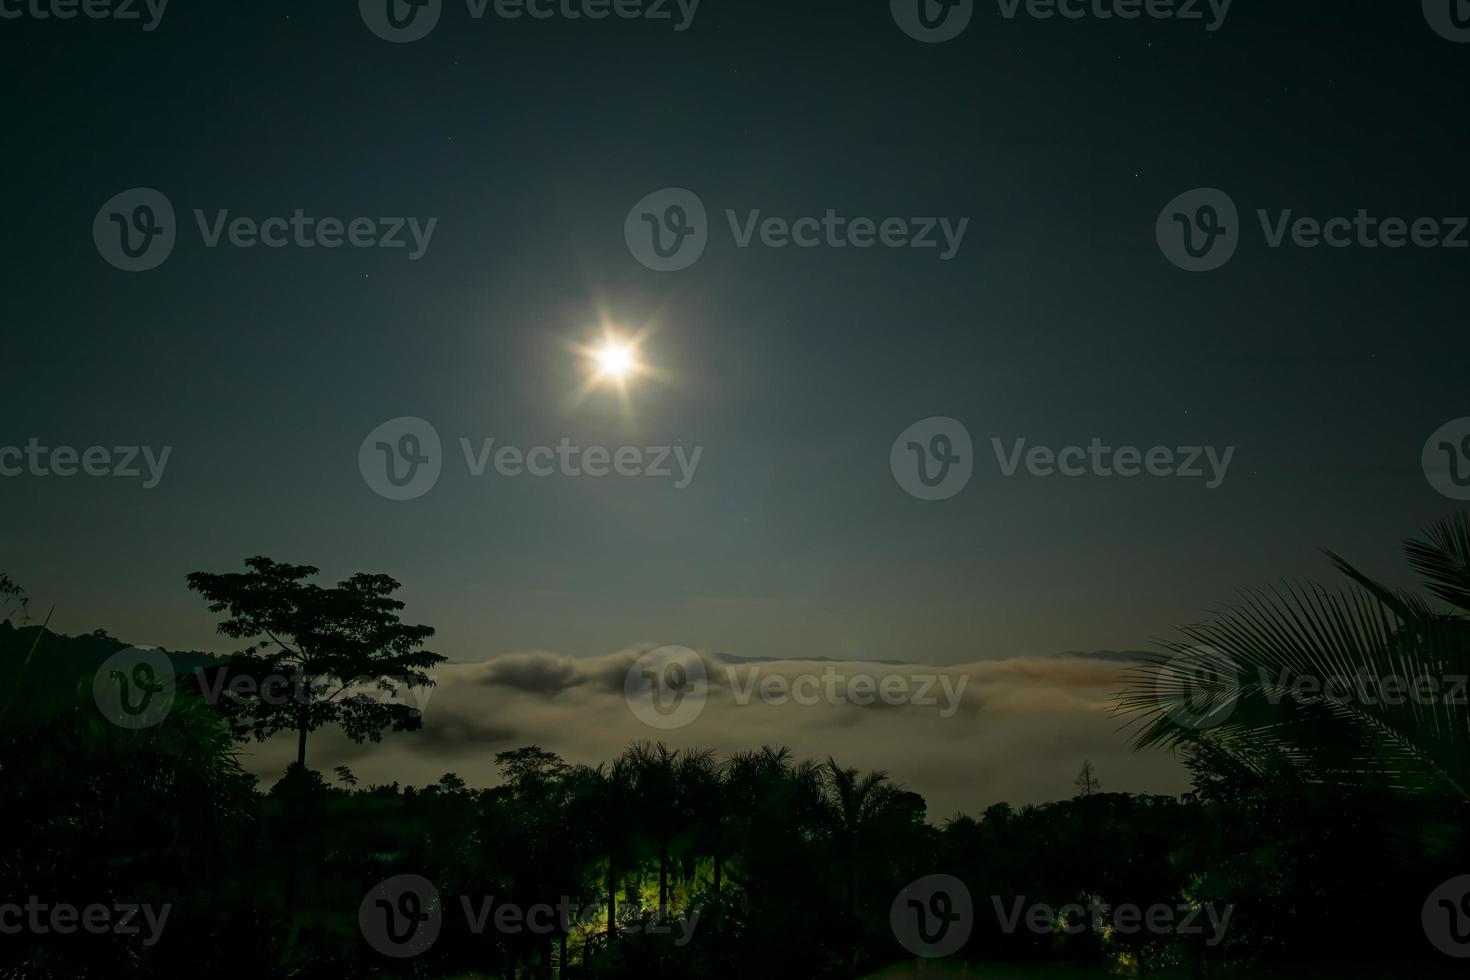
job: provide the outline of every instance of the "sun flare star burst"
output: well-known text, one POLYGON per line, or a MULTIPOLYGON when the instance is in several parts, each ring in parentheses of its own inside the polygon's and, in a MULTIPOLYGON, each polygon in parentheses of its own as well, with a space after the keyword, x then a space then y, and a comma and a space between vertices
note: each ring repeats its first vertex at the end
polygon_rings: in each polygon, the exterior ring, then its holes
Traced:
POLYGON ((635 368, 635 358, 632 350, 626 345, 609 341, 595 352, 594 358, 600 375, 615 381, 623 381, 635 368))
POLYGON ((625 419, 634 417, 634 390, 649 382, 667 385, 672 380, 669 371, 648 357, 650 336, 656 326, 647 323, 640 328, 628 328, 604 317, 601 326, 580 340, 566 339, 563 348, 575 356, 580 365, 581 382, 569 396, 568 407, 574 407, 590 399, 597 405, 609 396, 615 399, 625 419))

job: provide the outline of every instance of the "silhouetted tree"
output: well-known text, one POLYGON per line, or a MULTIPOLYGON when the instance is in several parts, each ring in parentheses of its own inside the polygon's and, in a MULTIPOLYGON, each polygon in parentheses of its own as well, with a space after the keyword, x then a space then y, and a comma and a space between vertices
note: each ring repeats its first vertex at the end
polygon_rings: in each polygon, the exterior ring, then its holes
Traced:
POLYGON ((676 836, 688 829, 691 820, 690 801, 713 775, 712 754, 706 751, 688 750, 676 751, 661 743, 640 742, 632 746, 628 752, 638 798, 642 804, 641 823, 654 840, 659 870, 658 918, 667 919, 672 848, 676 836))
POLYGON ((13 616, 18 616, 23 623, 27 617, 29 599, 24 589, 15 582, 8 574, 0 572, 0 614, 0 621, 10 621, 13 616))
POLYGON ((1470 513, 1436 523, 1403 547, 1411 566, 1423 577, 1430 593, 1451 607, 1447 612, 1434 609, 1427 598, 1381 585, 1329 551, 1335 566, 1352 580, 1353 587, 1335 592, 1312 584, 1267 592, 1251 591, 1220 620, 1182 629, 1185 641, 1169 644, 1170 653, 1143 664, 1120 704, 1120 711, 1135 715, 1140 728, 1135 745, 1179 748, 1198 767, 1232 777, 1290 770, 1301 782, 1347 789, 1389 789, 1413 796, 1470 801, 1470 702, 1452 681, 1470 672, 1470 513))
POLYGON ((209 611, 229 614, 217 630, 232 638, 258 641, 236 655, 229 668, 252 683, 247 690, 232 689, 222 704, 238 735, 252 735, 262 741, 282 730, 298 733, 297 764, 305 765, 308 732, 334 722, 355 742, 380 740, 383 730, 406 731, 421 727, 421 711, 408 705, 386 701, 362 688, 366 687, 393 698, 399 691, 434 685, 426 671, 446 658, 421 648, 434 629, 402 623, 398 614, 404 603, 391 597, 400 585, 387 575, 358 573, 329 589, 304 581, 319 573, 316 567, 278 563, 262 556, 246 560, 247 572, 218 574, 197 572, 187 576, 188 586, 209 601, 209 611))
POLYGON ((1095 771, 1090 761, 1085 760, 1080 771, 1074 782, 1078 789, 1079 796, 1086 798, 1101 790, 1101 786, 1096 777, 1095 771))

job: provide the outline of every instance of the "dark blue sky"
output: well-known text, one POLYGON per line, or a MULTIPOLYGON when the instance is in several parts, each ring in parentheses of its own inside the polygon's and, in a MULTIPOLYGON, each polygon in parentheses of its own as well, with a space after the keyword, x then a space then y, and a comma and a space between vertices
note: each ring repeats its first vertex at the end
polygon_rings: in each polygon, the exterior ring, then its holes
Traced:
POLYGON ((350 3, 182 4, 152 33, 115 22, 0 20, 6 80, 5 384, 0 389, 0 445, 173 446, 158 488, 116 478, 3 477, 0 561, 69 632, 103 627, 134 642, 224 649, 184 574, 233 569, 249 554, 320 565, 329 576, 383 570, 404 582, 410 618, 439 627, 435 648, 461 661, 528 649, 589 656, 648 640, 761 656, 811 655, 958 662, 1016 654, 1142 646, 1244 587, 1326 570, 1315 549, 1329 545, 1393 579, 1398 540, 1455 505, 1430 488, 1418 461, 1428 434, 1470 411, 1462 314, 1470 251, 1267 248, 1254 211, 1447 217, 1470 214, 1464 171, 1470 48, 1435 36, 1416 5, 1236 2, 1220 31, 1178 22, 1007 21, 982 2, 967 33, 945 44, 919 44, 898 31, 884 2, 703 2, 687 32, 648 22, 475 21, 453 0, 431 37, 395 46, 372 36, 350 3), (1114 444, 1237 447, 1228 478, 1216 491, 1189 480, 1001 477, 990 437, 1061 447, 1097 437, 1114 444), (455 441, 704 447, 696 479, 684 490, 660 480, 468 477, 455 441), (250 215, 438 217, 431 248, 416 262, 400 251, 205 248, 192 209, 250 215), (955 259, 915 249, 736 248, 723 211, 970 219, 955 259), (1247 225, 1237 257, 1216 273, 1184 273, 1161 255, 1153 229, 1164 203, 1195 186, 1226 189, 1247 225), (696 265, 674 274, 646 270, 624 244, 623 221, 639 198, 666 186, 692 189, 710 210, 711 244, 696 265), (398 503, 372 493, 355 462, 365 434, 398 415, 429 419, 445 441, 444 475, 428 496, 398 503), (115 193, 157 187, 179 212, 179 244, 159 269, 130 275, 105 263, 91 239, 93 216, 115 193), (927 503, 902 492, 889 468, 889 446, 914 421, 956 417, 975 438, 976 475, 957 497, 927 503), (632 384, 632 418, 604 390, 569 408, 581 366, 564 344, 591 340, 604 316, 629 331, 655 325, 641 355, 669 375, 632 384))

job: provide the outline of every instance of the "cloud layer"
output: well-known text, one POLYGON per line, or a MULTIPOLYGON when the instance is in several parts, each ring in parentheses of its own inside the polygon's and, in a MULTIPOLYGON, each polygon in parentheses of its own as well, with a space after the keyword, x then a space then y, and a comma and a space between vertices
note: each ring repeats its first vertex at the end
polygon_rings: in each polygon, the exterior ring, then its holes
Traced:
MULTIPOLYGON (((645 647, 582 660, 549 653, 519 653, 479 663, 442 665, 436 673, 437 687, 419 696, 425 727, 417 733, 388 734, 381 743, 354 745, 333 728, 312 734, 307 762, 322 772, 346 764, 363 783, 427 783, 450 771, 476 786, 495 785, 494 753, 534 743, 575 763, 604 762, 638 739, 713 749, 720 755, 765 744, 789 746, 798 757, 835 758, 842 766, 887 770, 894 780, 927 798, 931 819, 978 811, 995 802, 1034 803, 1073 796, 1073 780, 1084 759, 1091 759, 1106 790, 1174 794, 1188 789, 1187 775, 1174 759, 1154 752, 1134 753, 1111 710, 1132 655, 1110 651, 997 660, 939 667, 819 660, 750 661, 701 656, 707 680, 702 709, 690 724, 664 731, 641 722, 625 697, 625 681, 645 647)), ((244 765, 269 785, 294 755, 294 739, 245 746, 244 765)))

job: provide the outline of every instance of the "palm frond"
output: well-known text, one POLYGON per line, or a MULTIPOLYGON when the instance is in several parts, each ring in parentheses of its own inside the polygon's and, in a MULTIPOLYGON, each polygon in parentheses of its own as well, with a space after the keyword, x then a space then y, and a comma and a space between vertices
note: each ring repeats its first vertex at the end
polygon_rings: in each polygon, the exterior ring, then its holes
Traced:
MULTIPOLYGON (((1212 621, 1182 628, 1183 640, 1164 644, 1166 652, 1136 665, 1116 708, 1135 730, 1135 746, 1181 750, 1201 768, 1239 779, 1285 769, 1304 782, 1341 787, 1371 787, 1424 796, 1470 799, 1470 714, 1465 687, 1470 670, 1470 620, 1434 613, 1422 597, 1382 587, 1335 554, 1329 556, 1354 585, 1336 592, 1310 583, 1247 593, 1212 621)), ((1453 603, 1470 599, 1470 522, 1460 518, 1429 529, 1426 540, 1407 544, 1405 551, 1437 596, 1453 603)))

